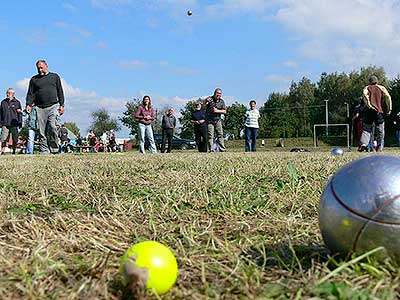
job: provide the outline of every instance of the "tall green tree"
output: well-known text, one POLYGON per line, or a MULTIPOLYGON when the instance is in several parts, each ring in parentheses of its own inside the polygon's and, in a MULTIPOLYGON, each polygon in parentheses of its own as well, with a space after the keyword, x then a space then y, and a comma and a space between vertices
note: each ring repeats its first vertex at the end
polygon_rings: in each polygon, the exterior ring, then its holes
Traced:
POLYGON ((227 107, 227 112, 225 116, 224 125, 224 132, 229 134, 233 136, 235 139, 239 139, 241 131, 244 129, 246 109, 245 105, 241 104, 237 102, 234 102, 233 104, 227 107))
POLYGON ((260 109, 259 132, 259 137, 291 137, 296 135, 296 122, 294 114, 290 106, 289 97, 287 94, 275 92, 270 94, 267 100, 264 104, 260 109))
MULTIPOLYGON (((194 132, 193 125, 191 121, 191 116, 194 111, 196 107, 195 106, 196 101, 188 101, 183 108, 180 109, 181 117, 178 118, 181 125, 180 130, 181 128, 180 136, 184 138, 193 138, 194 136, 194 132)), ((201 101, 200 97, 198 101, 201 101)))
POLYGON ((66 128, 67 128, 78 137, 80 136, 80 130, 78 126, 77 127, 76 123, 72 122, 67 122, 65 123, 64 124, 66 128))
POLYGON ((143 101, 137 98, 133 98, 132 100, 128 101, 125 105, 126 109, 123 113, 123 116, 119 118, 122 124, 130 129, 130 134, 134 136, 137 136, 138 132, 138 122, 135 117, 135 114, 138 107, 142 102, 143 101))
POLYGON ((112 129, 116 131, 120 130, 120 126, 117 118, 112 118, 104 107, 93 112, 91 114, 93 120, 89 130, 93 130, 96 136, 100 136, 104 131, 108 131, 112 129))

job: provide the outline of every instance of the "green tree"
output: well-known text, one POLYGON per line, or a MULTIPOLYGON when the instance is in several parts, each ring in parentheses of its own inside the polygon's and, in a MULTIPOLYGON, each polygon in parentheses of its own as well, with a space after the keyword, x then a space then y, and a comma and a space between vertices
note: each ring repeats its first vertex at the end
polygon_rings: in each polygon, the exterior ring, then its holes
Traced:
POLYGON ((112 129, 116 131, 120 130, 120 126, 118 123, 118 119, 116 118, 112 118, 104 107, 100 109, 91 113, 93 120, 89 130, 93 130, 96 136, 100 136, 104 131, 108 131, 112 129))
POLYGON ((296 134, 303 136, 308 136, 312 135, 311 122, 311 107, 315 102, 316 85, 312 83, 310 79, 303 77, 298 83, 292 82, 289 92, 289 96, 288 100, 293 113, 293 116, 296 121, 296 134))
POLYGON ((294 114, 290 106, 289 97, 287 94, 281 93, 271 93, 267 100, 264 104, 260 109, 260 115, 261 115, 259 123, 260 127, 259 132, 259 137, 290 137, 295 136, 296 132, 296 123, 294 114))
MULTIPOLYGON (((181 125, 180 130, 181 128, 181 131, 180 136, 184 138, 193 138, 194 136, 194 132, 193 125, 191 122, 191 116, 193 112, 195 109, 195 101, 190 101, 186 103, 186 104, 180 111, 181 115, 182 116, 178 118, 181 125)), ((198 101, 201 101, 200 97, 198 101)))
POLYGON ((67 128, 78 137, 80 136, 80 130, 78 126, 77 127, 76 123, 72 122, 67 122, 65 123, 64 124, 66 128, 67 128))
POLYGON ((129 101, 125 104, 126 109, 123 113, 123 116, 119 118, 122 124, 130 129, 130 134, 134 136, 137 136, 138 132, 138 122, 135 117, 135 114, 138 107, 142 102, 141 100, 137 98, 133 98, 133 99, 129 101))
POLYGON ((238 139, 240 138, 240 134, 244 127, 246 116, 245 118, 246 110, 246 106, 235 101, 232 105, 227 107, 227 112, 225 116, 224 125, 224 132, 230 134, 234 136, 234 138, 238 139))

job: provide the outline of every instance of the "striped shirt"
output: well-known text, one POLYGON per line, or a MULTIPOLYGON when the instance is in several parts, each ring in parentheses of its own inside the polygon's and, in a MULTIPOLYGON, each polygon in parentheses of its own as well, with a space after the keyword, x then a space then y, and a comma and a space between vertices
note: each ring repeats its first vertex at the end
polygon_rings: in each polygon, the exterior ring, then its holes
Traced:
POLYGON ((246 127, 255 128, 259 128, 258 120, 260 117, 259 111, 256 109, 253 110, 249 109, 246 112, 246 118, 245 125, 246 127))

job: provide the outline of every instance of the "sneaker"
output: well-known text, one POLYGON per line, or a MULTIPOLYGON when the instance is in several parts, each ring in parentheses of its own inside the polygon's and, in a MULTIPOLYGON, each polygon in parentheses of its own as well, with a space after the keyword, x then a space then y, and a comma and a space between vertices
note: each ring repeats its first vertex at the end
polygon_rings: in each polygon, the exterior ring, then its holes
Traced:
POLYGON ((364 144, 362 144, 358 150, 360 152, 367 152, 368 149, 366 145, 364 144))

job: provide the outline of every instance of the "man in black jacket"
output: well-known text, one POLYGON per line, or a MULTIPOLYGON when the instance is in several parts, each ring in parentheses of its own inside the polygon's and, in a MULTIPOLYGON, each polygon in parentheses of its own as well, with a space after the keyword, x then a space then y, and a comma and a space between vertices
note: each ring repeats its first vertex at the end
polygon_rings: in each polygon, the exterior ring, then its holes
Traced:
POLYGON ((39 148, 41 154, 51 153, 56 154, 59 150, 57 126, 57 118, 58 112, 61 116, 64 112, 64 95, 59 75, 48 71, 48 66, 45 60, 39 60, 36 64, 38 75, 33 76, 30 81, 26 99, 26 109, 27 113, 30 113, 32 105, 35 104, 37 112, 37 124, 39 136, 39 148))
POLYGON ((18 127, 21 128, 22 126, 22 109, 20 101, 15 98, 15 93, 14 89, 10 88, 6 91, 7 98, 2 101, 0 105, 0 123, 2 127, 1 138, 1 154, 4 154, 6 144, 9 139, 11 133, 13 142, 12 144, 13 154, 15 154, 18 141, 18 127))

